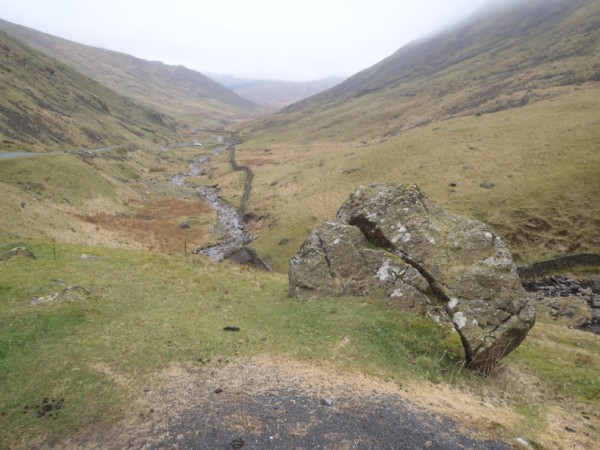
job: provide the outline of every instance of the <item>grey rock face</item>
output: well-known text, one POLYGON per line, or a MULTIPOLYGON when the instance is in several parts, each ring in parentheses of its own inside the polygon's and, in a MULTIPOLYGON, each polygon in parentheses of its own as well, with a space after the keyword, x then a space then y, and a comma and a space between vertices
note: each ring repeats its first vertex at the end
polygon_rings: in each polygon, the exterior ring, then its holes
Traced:
POLYGON ((384 292, 392 307, 424 312, 432 305, 425 294, 428 290, 428 283, 416 270, 394 254, 383 249, 372 249, 359 228, 336 222, 326 222, 320 229, 311 233, 304 242, 300 250, 290 261, 290 294, 302 301, 322 296, 365 296, 377 291, 384 292))
POLYGON ((290 293, 300 300, 325 295, 367 295, 378 289, 383 290, 391 305, 398 308, 428 313, 434 316, 446 315, 460 335, 469 367, 484 372, 491 370, 500 359, 519 345, 535 322, 535 309, 522 288, 512 257, 502 240, 485 224, 449 213, 428 198, 415 186, 373 184, 356 190, 338 211, 337 222, 328 222, 310 235, 290 262, 290 293))

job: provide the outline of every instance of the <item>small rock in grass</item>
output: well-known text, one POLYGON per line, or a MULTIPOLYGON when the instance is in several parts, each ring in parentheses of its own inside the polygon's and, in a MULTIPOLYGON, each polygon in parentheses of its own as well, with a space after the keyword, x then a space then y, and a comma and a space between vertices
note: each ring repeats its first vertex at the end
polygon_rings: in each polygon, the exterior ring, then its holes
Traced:
POLYGON ((233 449, 241 449, 245 444, 245 443, 242 438, 236 438, 229 443, 229 447, 230 447, 233 449))
POLYGON ((325 406, 330 407, 333 405, 333 400, 330 399, 325 397, 321 397, 320 401, 321 405, 325 406))

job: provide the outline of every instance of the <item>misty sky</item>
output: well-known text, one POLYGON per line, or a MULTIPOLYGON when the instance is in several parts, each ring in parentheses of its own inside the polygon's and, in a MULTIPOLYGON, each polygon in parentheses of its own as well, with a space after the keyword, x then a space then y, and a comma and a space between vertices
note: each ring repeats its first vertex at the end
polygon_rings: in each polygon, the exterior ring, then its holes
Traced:
POLYGON ((81 43, 123 52, 148 60, 156 60, 175 65, 181 64, 206 74, 229 74, 244 78, 258 78, 303 81, 333 76, 349 76, 378 62, 412 40, 430 34, 465 17, 490 0, 294 0, 164 0, 0 0, 0 18, 41 31, 81 43))

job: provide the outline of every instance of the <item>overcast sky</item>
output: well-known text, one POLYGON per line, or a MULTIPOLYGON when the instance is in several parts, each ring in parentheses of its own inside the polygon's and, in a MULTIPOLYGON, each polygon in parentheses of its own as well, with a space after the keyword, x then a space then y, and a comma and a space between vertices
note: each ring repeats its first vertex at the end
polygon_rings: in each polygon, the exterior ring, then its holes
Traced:
POLYGON ((145 59, 186 66, 206 74, 229 74, 244 78, 258 78, 302 81, 334 76, 349 76, 378 62, 412 40, 427 35, 466 17, 489 0, 226 0, 0 0, 0 18, 77 42, 123 52, 145 59))

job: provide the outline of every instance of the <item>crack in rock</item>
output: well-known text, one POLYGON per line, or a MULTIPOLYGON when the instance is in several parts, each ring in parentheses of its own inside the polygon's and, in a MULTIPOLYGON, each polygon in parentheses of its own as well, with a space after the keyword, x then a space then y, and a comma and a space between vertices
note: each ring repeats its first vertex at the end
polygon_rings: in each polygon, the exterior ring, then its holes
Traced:
POLYGON ((434 294, 438 303, 437 307, 455 327, 465 348, 466 362, 470 368, 483 372, 490 372, 498 361, 521 343, 535 322, 535 312, 522 287, 510 253, 500 238, 486 224, 447 212, 424 195, 417 186, 373 184, 359 187, 341 207, 337 215, 337 222, 328 221, 308 238, 290 263, 290 293, 299 299, 313 298, 319 295, 367 295, 375 289, 383 287, 391 304, 410 310, 418 310, 431 315, 431 304, 425 295, 427 290, 434 294), (403 283, 399 268, 395 277, 390 277, 388 268, 382 273, 389 257, 398 258, 398 264, 414 269, 424 281, 426 288, 417 288, 403 283), (315 235, 319 240, 318 244, 323 250, 323 260, 319 262, 311 249, 315 235), (361 254, 372 268, 367 275, 357 262, 361 254), (298 285, 311 285, 310 295, 304 296, 305 292, 294 288, 298 285), (406 303, 405 294, 411 299, 406 303))

